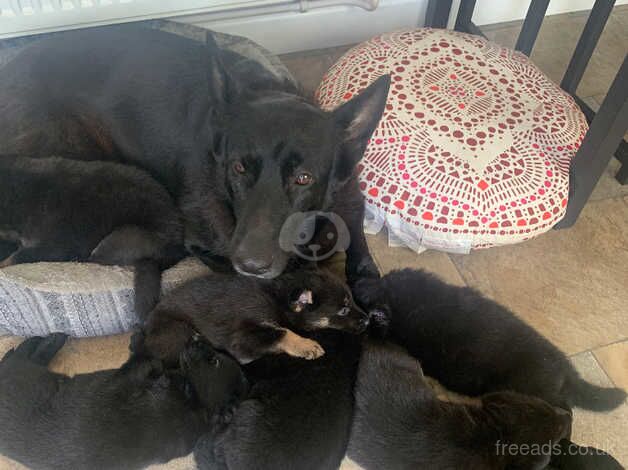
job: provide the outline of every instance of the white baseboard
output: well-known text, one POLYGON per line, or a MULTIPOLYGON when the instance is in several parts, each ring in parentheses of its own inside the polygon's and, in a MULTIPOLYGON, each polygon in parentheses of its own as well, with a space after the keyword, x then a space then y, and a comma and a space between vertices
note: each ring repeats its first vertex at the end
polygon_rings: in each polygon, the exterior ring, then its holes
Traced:
POLYGON ((248 37, 276 54, 330 47, 360 42, 381 33, 407 27, 417 27, 423 25, 427 0, 381 0, 376 10, 370 12, 356 7, 336 7, 322 8, 303 13, 292 12, 228 20, 212 21, 205 15, 196 15, 173 18, 174 21, 188 23, 226 33, 248 37))

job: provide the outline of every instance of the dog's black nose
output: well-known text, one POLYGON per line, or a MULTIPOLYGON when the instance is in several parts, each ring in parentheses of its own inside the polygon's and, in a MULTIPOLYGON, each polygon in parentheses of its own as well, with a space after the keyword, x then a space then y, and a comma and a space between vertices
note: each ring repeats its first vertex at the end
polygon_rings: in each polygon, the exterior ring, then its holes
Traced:
POLYGON ((245 258, 241 259, 239 257, 235 257, 232 261, 234 268, 240 273, 246 275, 263 276, 271 271, 272 264, 271 260, 245 258))

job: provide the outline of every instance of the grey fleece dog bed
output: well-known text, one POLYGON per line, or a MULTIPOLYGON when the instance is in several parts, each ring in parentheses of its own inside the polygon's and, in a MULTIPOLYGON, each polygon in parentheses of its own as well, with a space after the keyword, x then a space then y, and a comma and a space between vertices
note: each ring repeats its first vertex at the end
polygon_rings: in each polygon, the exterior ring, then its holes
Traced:
MULTIPOLYGON (((0 335, 9 334, 26 337, 61 332, 77 337, 88 337, 121 333, 129 330, 137 322, 133 306, 133 274, 131 269, 120 267, 108 267, 85 263, 36 263, 12 266, 0 270, 0 335)), ((228 73, 248 86, 265 86, 276 83, 296 89, 296 83, 288 71, 278 59, 260 46, 245 38, 210 32, 204 29, 167 21, 159 20, 140 23, 141 27, 162 29, 204 43, 210 34, 221 49, 228 73)), ((167 290, 188 279, 208 272, 207 268, 196 260, 188 259, 164 273, 163 289, 167 290)), ((22 49, 34 40, 44 40, 45 36, 34 38, 18 38, 0 42, 0 68, 11 61, 22 49)))

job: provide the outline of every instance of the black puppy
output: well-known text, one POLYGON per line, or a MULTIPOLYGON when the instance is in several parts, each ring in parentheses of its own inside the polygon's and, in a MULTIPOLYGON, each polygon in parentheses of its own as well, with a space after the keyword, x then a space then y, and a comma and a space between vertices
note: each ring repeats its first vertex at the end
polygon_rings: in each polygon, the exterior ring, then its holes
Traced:
POLYGON ((181 258, 183 250, 183 225, 180 215, 167 191, 146 173, 133 167, 107 162, 83 162, 54 157, 40 159, 12 156, 0 157, 0 237, 19 243, 17 250, 0 262, 0 267, 16 264, 43 261, 92 261, 104 264, 135 265, 136 309, 141 316, 153 307, 159 297, 161 270, 181 258))
POLYGON ((497 469, 510 469, 533 470, 545 468, 555 445, 569 432, 571 417, 568 411, 553 407, 540 399, 511 392, 498 392, 481 396, 476 404, 461 404, 441 400, 425 379, 419 362, 397 346, 368 340, 363 348, 355 390, 355 409, 347 456, 352 462, 367 470, 456 469, 482 470, 497 469))
MULTIPOLYGON (((222 55, 210 36, 205 45, 167 32, 145 29, 137 24, 66 32, 33 43, 0 70, 0 154, 16 153, 41 157, 60 153, 74 159, 95 159, 129 163, 146 170, 168 189, 185 215, 187 246, 204 259, 223 262, 242 273, 262 277, 273 277, 283 272, 291 255, 280 248, 279 235, 286 219, 297 212, 324 211, 337 214, 345 222, 350 233, 346 269, 350 282, 362 276, 377 276, 377 269, 369 254, 363 232, 363 200, 354 171, 384 110, 390 79, 385 76, 333 112, 324 112, 295 93, 294 89, 284 83, 251 86, 251 76, 243 79, 248 85, 239 88, 237 74, 228 75, 221 61, 222 55)), ((323 246, 330 232, 321 226, 308 246, 323 246)))
POLYGON ((164 298, 149 315, 144 327, 142 336, 134 341, 136 352, 171 362, 176 358, 190 337, 196 332, 206 337, 213 346, 227 351, 242 363, 250 362, 266 354, 281 353, 307 359, 316 359, 324 354, 324 350, 317 342, 299 335, 292 330, 304 332, 330 328, 356 333, 364 331, 368 324, 368 317, 353 301, 350 290, 340 279, 326 270, 304 269, 283 274, 274 280, 263 280, 238 275, 214 274, 193 280, 176 289, 164 298))
POLYGON ((0 364, 0 452, 32 469, 109 469, 113 470, 142 468, 150 464, 164 462, 190 453, 199 437, 218 424, 223 412, 230 402, 245 392, 245 382, 239 366, 232 358, 214 352, 207 344, 194 342, 182 353, 180 366, 174 371, 164 371, 158 361, 131 360, 119 370, 102 371, 69 377, 48 371, 47 365, 64 343, 65 335, 54 334, 48 337, 28 339, 14 350, 9 351, 0 364))
POLYGON ((552 404, 567 409, 575 406, 597 411, 612 410, 624 401, 626 394, 622 389, 598 387, 583 380, 562 352, 506 308, 484 297, 475 290, 446 284, 431 274, 416 270, 405 269, 391 272, 380 280, 364 280, 356 287, 372 306, 382 302, 391 308, 389 331, 391 338, 420 360, 426 374, 435 378, 448 388, 457 392, 473 396, 500 390, 510 390, 539 397, 552 404))
POLYGON ((251 391, 236 409, 228 426, 217 435, 208 435, 200 440, 195 451, 196 462, 201 470, 215 470, 219 469, 240 470, 266 469, 281 470, 336 470, 345 454, 351 424, 353 405, 353 388, 359 360, 361 337, 340 331, 327 330, 314 332, 314 338, 325 348, 326 354, 318 360, 305 362, 287 355, 268 355, 243 367, 251 385, 251 391))

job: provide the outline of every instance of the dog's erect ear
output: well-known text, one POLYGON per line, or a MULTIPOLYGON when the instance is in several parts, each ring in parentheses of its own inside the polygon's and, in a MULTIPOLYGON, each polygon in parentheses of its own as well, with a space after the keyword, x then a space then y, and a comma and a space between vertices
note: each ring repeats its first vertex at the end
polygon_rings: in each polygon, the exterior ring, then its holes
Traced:
POLYGON ((340 181, 345 181, 350 177, 355 166, 362 157, 366 149, 367 143, 379 122, 384 111, 390 84, 390 75, 384 75, 378 79, 357 96, 333 111, 333 118, 344 130, 344 135, 340 151, 334 164, 334 177, 340 181))
POLYGON ((210 95, 215 99, 215 104, 219 109, 223 110, 226 105, 234 101, 241 92, 242 88, 237 77, 230 76, 225 65, 223 58, 223 53, 216 41, 213 33, 207 31, 205 43, 205 47, 209 50, 210 64, 208 68, 208 83, 210 87, 210 95))
POLYGON ((313 298, 312 291, 307 289, 296 293, 294 297, 291 300, 290 304, 292 312, 298 313, 302 311, 308 305, 313 304, 313 298))

